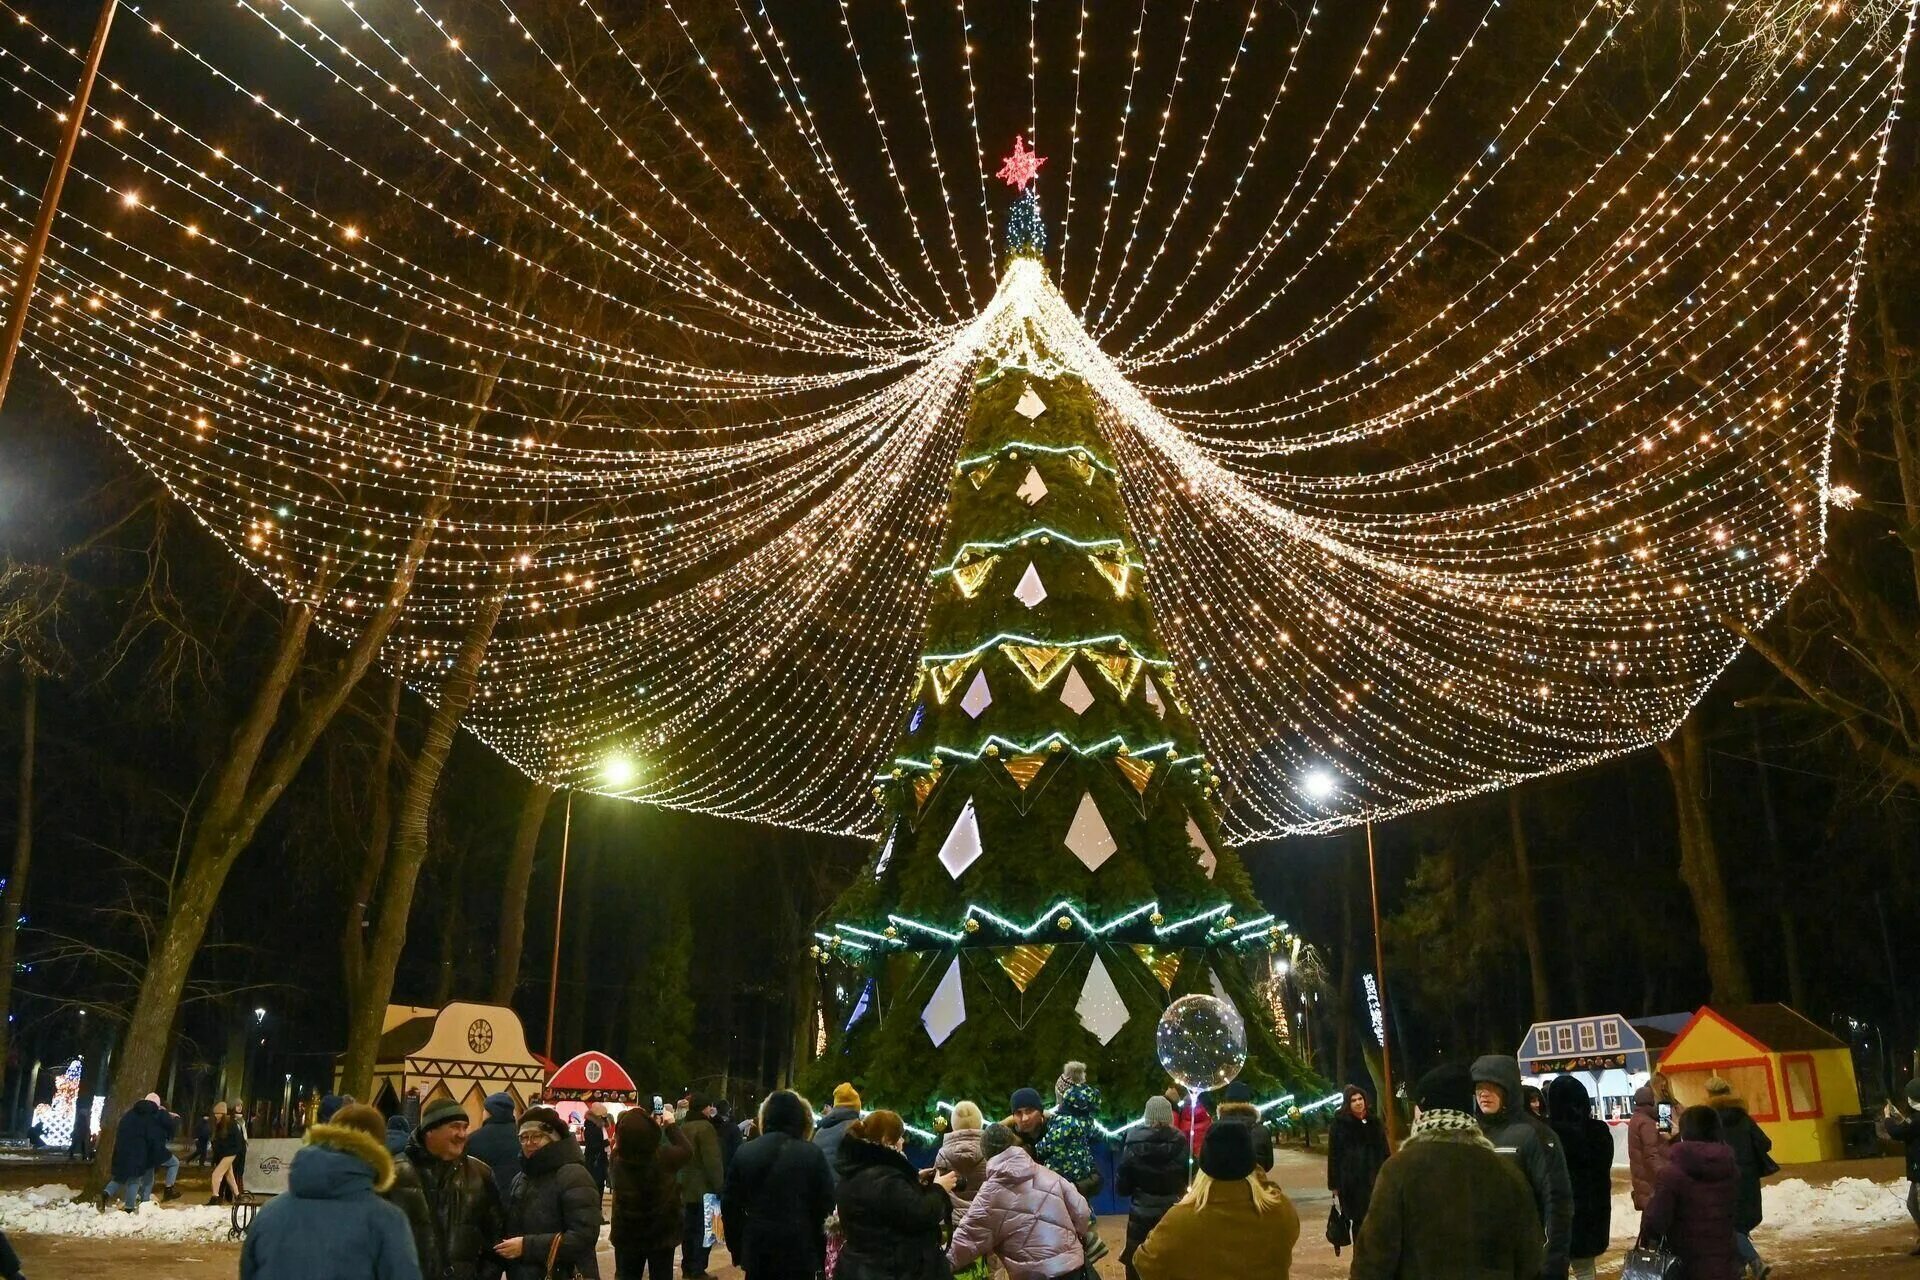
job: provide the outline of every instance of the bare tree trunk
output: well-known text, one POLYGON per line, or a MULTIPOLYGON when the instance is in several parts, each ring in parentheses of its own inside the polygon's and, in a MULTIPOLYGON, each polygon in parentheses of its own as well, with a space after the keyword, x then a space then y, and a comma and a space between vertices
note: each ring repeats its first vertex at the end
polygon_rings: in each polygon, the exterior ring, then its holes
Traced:
POLYGON ((1516 876, 1516 887, 1519 896, 1523 940, 1529 961, 1533 1022, 1544 1022, 1550 1017, 1551 997, 1539 919, 1539 909, 1523 818, 1517 788, 1508 788, 1506 795, 1516 876))
POLYGON ((500 915, 490 998, 495 1005, 510 1005, 517 986, 525 936, 525 919, 530 881, 544 821, 556 789, 547 783, 532 782, 522 808, 509 862, 502 887, 500 915))
POLYGON ((149 951, 146 970, 128 1024, 115 1089, 102 1118, 102 1135, 87 1189, 91 1193, 109 1181, 118 1099, 137 1099, 155 1088, 182 993, 217 900, 232 866, 376 657, 401 612, 445 504, 436 501, 417 526, 411 542, 397 562, 386 599, 333 672, 298 707, 287 730, 269 756, 265 747, 302 662, 316 614, 308 604, 294 604, 283 622, 275 653, 229 746, 195 825, 182 876, 174 887, 160 931, 149 951))
POLYGON ((33 825, 34 772, 37 741, 37 673, 23 663, 23 689, 21 733, 21 755, 18 770, 16 832, 11 870, 6 881, 0 926, 0 1078, 4 1078, 9 1042, 9 1020, 18 931, 33 848, 33 825))
POLYGON ((418 879, 429 850, 428 829, 431 807, 459 724, 475 694, 480 667, 505 602, 504 584, 496 584, 469 625, 453 668, 441 688, 440 700, 430 715, 420 748, 409 768, 395 823, 395 837, 360 986, 350 1006, 348 1040, 339 1087, 355 1096, 369 1096, 385 1007, 392 993, 418 879))
POLYGON ((1799 951, 1797 926, 1792 903, 1793 882, 1787 873, 1781 848, 1777 817, 1772 794, 1771 777, 1757 718, 1751 724, 1754 755, 1758 771, 1759 796, 1768 843, 1772 888, 1777 923, 1780 929, 1782 953, 1787 973, 1789 1003, 1796 1009, 1807 1009, 1807 996, 1799 951))
POLYGON ((1739 1004, 1751 1001, 1749 978, 1733 922, 1708 807, 1706 753, 1695 714, 1690 714, 1674 737, 1657 745, 1673 783, 1681 857, 1680 874, 1689 891, 1697 918, 1702 949, 1706 956, 1713 1002, 1739 1004))
POLYGON ((452 1000, 456 986, 458 946, 464 902, 459 890, 468 852, 465 843, 453 843, 443 853, 447 872, 444 878, 438 922, 439 947, 435 1007, 443 1008, 452 1000))
POLYGON ((367 847, 358 872, 341 939, 343 974, 350 1003, 359 984, 365 952, 364 932, 369 923, 367 908, 385 862, 391 834, 391 779, 405 679, 396 671, 390 678, 386 694, 382 736, 368 783, 370 790, 370 811, 367 847))

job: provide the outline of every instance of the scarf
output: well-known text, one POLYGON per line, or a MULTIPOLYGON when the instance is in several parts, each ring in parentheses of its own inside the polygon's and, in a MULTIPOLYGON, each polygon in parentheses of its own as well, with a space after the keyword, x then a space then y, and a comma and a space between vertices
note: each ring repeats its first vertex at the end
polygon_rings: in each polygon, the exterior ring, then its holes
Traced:
POLYGON ((1484 1136, 1477 1120, 1467 1113, 1446 1109, 1423 1110, 1413 1126, 1408 1142, 1427 1141, 1477 1145, 1493 1151, 1492 1143, 1484 1136))

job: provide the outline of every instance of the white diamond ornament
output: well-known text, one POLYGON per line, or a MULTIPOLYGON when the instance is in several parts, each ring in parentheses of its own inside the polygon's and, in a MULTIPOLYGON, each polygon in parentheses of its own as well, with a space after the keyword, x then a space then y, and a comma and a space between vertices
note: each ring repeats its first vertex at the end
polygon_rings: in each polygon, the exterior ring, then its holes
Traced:
POLYGON ((1210 847, 1196 821, 1190 816, 1187 821, 1186 831, 1190 847, 1196 852, 1196 860, 1209 880, 1213 879, 1217 866, 1217 857, 1210 847))
POLYGON ((941 1046, 966 1019, 960 962, 957 954, 924 1011, 922 1018, 923 1025, 934 1046, 941 1046))
POLYGON ((1070 667, 1059 696, 1060 701, 1077 715, 1082 715, 1095 702, 1095 696, 1076 668, 1070 667))
POLYGON ((875 864, 873 875, 876 880, 882 877, 890 864, 894 849, 895 835, 890 833, 882 847, 875 864))
POLYGON ((968 799, 939 852, 938 859, 956 881, 983 853, 977 818, 972 800, 968 799))
POLYGON ((1117 849, 1117 844, 1110 832, 1092 796, 1089 792, 1085 793, 1065 839, 1066 846, 1090 871, 1097 871, 1117 849))
POLYGON ((986 679, 984 669, 980 669, 976 674, 960 704, 961 708, 972 718, 977 719, 992 703, 992 694, 986 679))
POLYGON ((1031 561, 1013 593, 1016 599, 1030 609, 1035 607, 1047 598, 1047 592, 1034 565, 1031 561))
POLYGON ((1100 957, 1096 954, 1076 1007, 1076 1012, 1083 1027, 1097 1038, 1105 1046, 1118 1034, 1130 1016, 1118 989, 1100 957))
POLYGON ((1159 717, 1164 718, 1166 714, 1166 705, 1155 681, 1149 676, 1144 682, 1144 697, 1149 706, 1159 717))
POLYGON ((1031 385, 1027 383, 1019 400, 1015 406, 1015 412, 1031 421, 1047 411, 1048 406, 1038 395, 1031 385))
POLYGON ((1016 491, 1016 496, 1031 506, 1037 504, 1047 496, 1048 490, 1036 466, 1031 466, 1021 485, 1016 491))

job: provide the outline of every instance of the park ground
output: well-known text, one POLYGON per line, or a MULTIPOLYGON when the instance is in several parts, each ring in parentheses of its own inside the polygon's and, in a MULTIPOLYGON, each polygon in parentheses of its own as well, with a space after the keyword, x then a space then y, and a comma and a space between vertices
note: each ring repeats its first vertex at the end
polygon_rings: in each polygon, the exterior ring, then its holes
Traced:
MULTIPOLYGON (((239 1246, 233 1243, 38 1233, 8 1229, 30 1277, 87 1277, 94 1280, 227 1280, 237 1274, 239 1246)), ((1886 1206, 1873 1225, 1819 1226, 1806 1222, 1770 1221, 1754 1237, 1782 1280, 1920 1276, 1920 1260, 1908 1255, 1916 1240, 1913 1227, 1886 1206)), ((1274 1175, 1300 1211, 1303 1227, 1290 1274, 1298 1280, 1340 1280, 1347 1275, 1350 1254, 1337 1258, 1323 1236, 1330 1203, 1324 1187, 1324 1164, 1318 1153, 1283 1148, 1274 1175)), ((1819 1187, 1847 1177, 1886 1185, 1903 1176, 1899 1160, 1884 1159, 1797 1167, 1776 1179, 1797 1178, 1819 1187)), ((65 1182, 78 1187, 82 1172, 78 1165, 10 1160, 0 1165, 0 1195, 65 1182)), ((147 1212, 172 1215, 188 1211, 206 1215, 206 1172, 189 1168, 181 1176, 182 1200, 147 1212)), ((1101 1220, 1113 1252, 1098 1270, 1102 1280, 1118 1280, 1123 1219, 1112 1217, 1101 1220)), ((1625 1242, 1616 1238, 1614 1249, 1600 1260, 1599 1274, 1618 1276, 1625 1242)), ((738 1280, 741 1273, 724 1263, 725 1250, 715 1250, 713 1275, 738 1280)), ((603 1245, 600 1270, 603 1280, 613 1280, 612 1251, 603 1245)))

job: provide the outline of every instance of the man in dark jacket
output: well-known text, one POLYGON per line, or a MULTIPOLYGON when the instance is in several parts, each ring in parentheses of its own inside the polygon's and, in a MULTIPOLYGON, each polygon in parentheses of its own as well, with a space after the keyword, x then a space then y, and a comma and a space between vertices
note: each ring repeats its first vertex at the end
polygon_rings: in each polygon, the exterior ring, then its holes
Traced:
POLYGON ((1125 1247, 1120 1258, 1128 1280, 1139 1280, 1131 1258, 1168 1210, 1183 1197, 1188 1187, 1189 1154, 1186 1137, 1173 1127, 1173 1108, 1166 1098, 1154 1095, 1147 1100, 1142 1124, 1127 1131, 1117 1162, 1116 1187, 1119 1195, 1130 1198, 1125 1247))
POLYGON ((1591 1098, 1584 1083, 1570 1073, 1554 1077, 1545 1092, 1548 1121, 1558 1138, 1568 1168, 1573 1201, 1569 1246, 1572 1274, 1582 1280, 1593 1280, 1595 1259, 1607 1250, 1610 1237, 1614 1148, 1612 1132, 1606 1124, 1593 1116, 1591 1098))
POLYGON ((1410 1137, 1381 1168, 1353 1252, 1351 1280, 1424 1280, 1468 1276, 1484 1279, 1533 1280, 1541 1273, 1545 1239, 1527 1182, 1511 1162, 1497 1155, 1472 1114, 1474 1100, 1471 1074, 1462 1066, 1442 1066, 1428 1073, 1414 1086, 1415 1120, 1410 1137))
POLYGON ((1776 1167, 1770 1158, 1771 1138, 1751 1118, 1742 1100, 1733 1095, 1731 1083, 1714 1075, 1707 1082, 1707 1106, 1715 1111, 1721 1122, 1722 1140, 1733 1150, 1739 1187, 1735 1210, 1735 1244, 1745 1268, 1757 1280, 1762 1280, 1770 1268, 1760 1257, 1749 1235, 1763 1220, 1761 1179, 1776 1167))
POLYGON ((519 1173, 520 1147, 518 1142, 515 1100, 510 1093, 501 1092, 487 1096, 484 1103, 485 1116, 479 1129, 469 1133, 467 1155, 484 1162, 491 1170, 503 1205, 510 1193, 513 1180, 519 1173))
POLYGON ((118 1119, 111 1168, 112 1178, 101 1191, 100 1206, 103 1212, 116 1193, 122 1195, 124 1210, 133 1213, 141 1200, 150 1194, 152 1176, 155 1169, 165 1164, 170 1155, 167 1145, 169 1131, 159 1104, 149 1097, 136 1102, 118 1119))
POLYGON ((502 1274, 503 1265, 492 1247, 506 1236, 504 1208, 490 1168, 469 1154, 468 1115, 458 1103, 446 1097, 428 1105, 395 1165, 395 1184, 385 1197, 406 1211, 425 1280, 492 1280, 502 1274))
POLYGON ((706 1277, 711 1248, 707 1241, 707 1196, 719 1197, 725 1185, 725 1170, 718 1136, 713 1123, 715 1108, 706 1096, 695 1093, 684 1100, 680 1131, 691 1151, 690 1160, 678 1173, 682 1210, 681 1273, 682 1277, 706 1277))
POLYGON ((834 1208, 834 1184, 823 1153, 808 1140, 814 1120, 804 1099, 785 1089, 768 1096, 759 1112, 760 1135, 744 1144, 727 1172, 722 1209, 732 1254, 747 1276, 814 1276, 824 1265, 824 1221, 834 1208))
MULTIPOLYGON (((1908 1106, 1915 1114, 1903 1118, 1890 1101, 1883 1110, 1882 1127, 1890 1139, 1904 1144, 1909 1188, 1907 1208, 1917 1227, 1920 1227, 1920 1078, 1906 1084, 1905 1095, 1908 1106)), ((1920 1245, 1912 1251, 1912 1256, 1920 1256, 1920 1245)))
POLYGON ((821 1118, 812 1138, 813 1142, 825 1155, 830 1173, 837 1178, 837 1154, 847 1126, 861 1115, 861 1097, 851 1082, 843 1082, 835 1088, 832 1105, 821 1118))
POLYGON ((1545 1231, 1546 1256, 1541 1280, 1567 1280, 1570 1256, 1569 1249, 1573 1205, 1569 1173, 1557 1136, 1546 1122, 1531 1114, 1524 1105, 1517 1059, 1507 1056, 1491 1055, 1476 1059, 1471 1070, 1481 1130, 1498 1152, 1514 1161, 1531 1188, 1545 1231))

